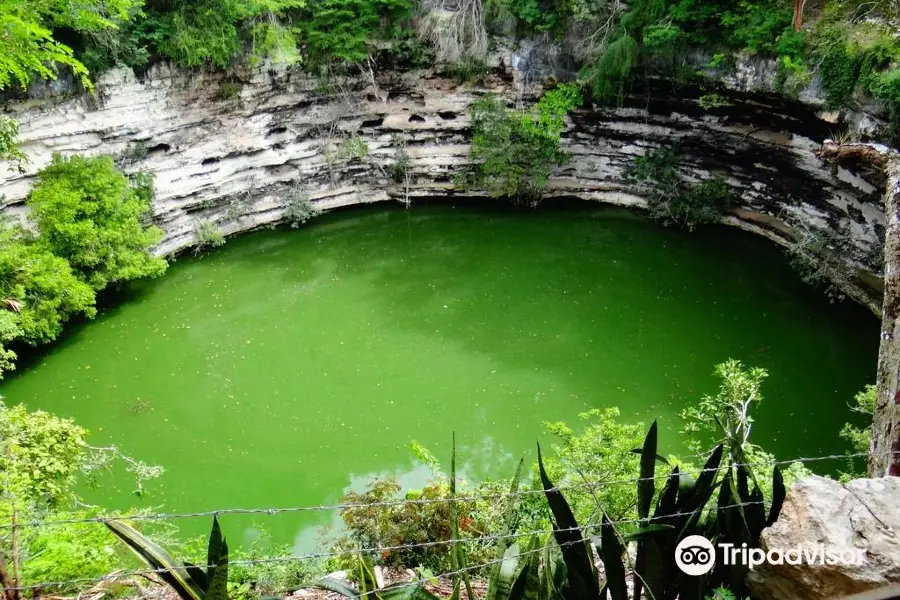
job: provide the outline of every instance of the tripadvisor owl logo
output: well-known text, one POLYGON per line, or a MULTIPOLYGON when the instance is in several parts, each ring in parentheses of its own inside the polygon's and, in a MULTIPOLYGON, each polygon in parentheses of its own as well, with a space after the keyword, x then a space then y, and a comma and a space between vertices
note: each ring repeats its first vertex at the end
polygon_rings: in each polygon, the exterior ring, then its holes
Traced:
MULTIPOLYGON (((723 566, 743 565, 752 569, 765 563, 776 565, 798 565, 804 563, 812 565, 841 565, 858 566, 864 564, 866 559, 866 551, 860 548, 852 547, 843 548, 827 547, 823 544, 808 544, 787 549, 779 548, 771 548, 767 552, 760 548, 749 548, 746 543, 738 547, 731 543, 719 543, 718 547, 723 566)), ((693 535, 685 538, 676 546, 674 559, 681 571, 688 575, 697 576, 707 574, 716 564, 716 549, 706 537, 693 535)))
POLYGON ((693 535, 685 538, 678 544, 675 550, 675 561, 681 571, 688 575, 697 576, 706 574, 712 569, 715 563, 715 550, 712 544, 707 538, 697 535, 693 535))

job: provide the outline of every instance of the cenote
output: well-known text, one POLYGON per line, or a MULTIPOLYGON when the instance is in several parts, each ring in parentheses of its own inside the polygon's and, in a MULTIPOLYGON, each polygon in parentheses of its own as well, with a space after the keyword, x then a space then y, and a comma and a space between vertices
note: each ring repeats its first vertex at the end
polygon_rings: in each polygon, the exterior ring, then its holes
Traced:
MULTIPOLYGON (((822 292, 801 283, 778 248, 758 237, 725 226, 690 233, 663 228, 635 212, 594 206, 551 206, 533 211, 511 211, 489 206, 418 205, 411 209, 371 207, 333 212, 298 230, 264 231, 229 240, 226 247, 198 258, 180 257, 162 279, 133 285, 92 322, 72 326, 62 339, 1 385, 7 400, 74 418, 91 432, 95 444, 115 444, 134 457, 167 468, 145 498, 133 497, 130 478, 114 472, 99 490, 84 490, 86 500, 114 509, 156 505, 171 513, 234 507, 286 507, 331 503, 375 474, 400 474, 407 485, 421 484, 426 470, 415 462, 408 446, 414 439, 446 459, 454 430, 467 477, 508 476, 521 453, 531 458, 535 441, 553 442, 542 429, 543 421, 564 420, 575 425, 579 413, 595 407, 620 407, 625 422, 660 420, 664 452, 681 452, 679 410, 717 387, 712 367, 730 356, 769 369, 753 439, 781 458, 847 452, 836 432, 854 415, 845 407, 857 391, 874 379, 878 341, 877 318, 850 302, 831 304, 822 292)), ((263 524, 278 541, 307 549, 315 545, 315 527, 332 522, 329 512, 270 516, 229 516, 226 526, 236 538, 263 524)), ((208 519, 186 519, 180 524, 189 534, 207 531, 208 519)), ((834 471, 844 464, 813 465, 814 470, 834 471)))

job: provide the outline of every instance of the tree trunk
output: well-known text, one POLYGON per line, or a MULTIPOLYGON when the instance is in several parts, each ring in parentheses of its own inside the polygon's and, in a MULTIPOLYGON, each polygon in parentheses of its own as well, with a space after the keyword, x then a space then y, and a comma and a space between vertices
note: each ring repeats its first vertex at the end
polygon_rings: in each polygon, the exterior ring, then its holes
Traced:
POLYGON ((885 189, 884 202, 886 224, 884 258, 884 293, 881 337, 877 375, 877 388, 878 394, 874 415, 867 473, 869 477, 900 476, 900 153, 885 146, 874 144, 839 144, 828 141, 823 147, 821 154, 824 159, 871 169, 869 174, 883 184, 885 189))
POLYGON ((799 32, 802 28, 803 22, 803 11, 805 6, 806 0, 795 0, 795 5, 793 19, 793 27, 795 31, 799 32))

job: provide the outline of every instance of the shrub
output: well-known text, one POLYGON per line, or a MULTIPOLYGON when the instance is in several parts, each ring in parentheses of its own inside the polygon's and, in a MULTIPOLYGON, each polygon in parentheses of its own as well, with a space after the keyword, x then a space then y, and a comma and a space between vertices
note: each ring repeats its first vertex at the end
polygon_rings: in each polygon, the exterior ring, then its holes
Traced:
POLYGON ((50 165, 38 173, 36 184, 27 200, 32 219, 40 233, 39 242, 55 254, 67 260, 78 277, 97 291, 110 284, 150 276, 160 276, 166 270, 166 260, 151 256, 150 249, 163 236, 160 229, 144 224, 149 216, 152 186, 147 176, 139 177, 133 182, 118 170, 110 157, 85 158, 78 156, 66 158, 56 154, 50 165))
POLYGON ((651 217, 660 221, 665 225, 673 224, 692 231, 699 225, 717 223, 734 199, 734 192, 723 178, 715 176, 698 184, 691 185, 684 181, 678 170, 678 156, 672 149, 660 148, 635 159, 626 171, 626 179, 641 185, 647 194, 648 207, 651 217))
MULTIPOLYGON (((18 226, 5 229, 0 228, 0 298, 14 303, 14 311, 0 307, 0 312, 8 322, 13 322, 19 333, 12 339, 19 339, 32 345, 50 342, 58 338, 65 320, 78 313, 91 317, 95 314, 95 291, 77 277, 66 260, 50 252, 46 246, 18 226)), ((8 325, 5 330, 10 336, 10 330, 8 325)))
POLYGON ((308 194, 303 189, 297 189, 290 192, 285 218, 291 228, 297 228, 311 219, 320 215, 323 211, 314 203, 310 199, 308 194))
POLYGON ((553 167, 568 162, 568 154, 560 150, 560 135, 565 125, 564 116, 581 103, 580 91, 573 85, 563 85, 546 93, 529 111, 520 112, 507 109, 496 96, 488 95, 474 103, 469 110, 472 123, 472 139, 469 154, 470 167, 458 181, 463 187, 485 189, 493 197, 505 197, 517 204, 536 205, 540 200, 553 167))
POLYGON ((211 221, 204 220, 196 223, 194 231, 196 244, 195 242, 194 254, 198 255, 205 250, 222 246, 226 241, 223 233, 217 224, 211 221))

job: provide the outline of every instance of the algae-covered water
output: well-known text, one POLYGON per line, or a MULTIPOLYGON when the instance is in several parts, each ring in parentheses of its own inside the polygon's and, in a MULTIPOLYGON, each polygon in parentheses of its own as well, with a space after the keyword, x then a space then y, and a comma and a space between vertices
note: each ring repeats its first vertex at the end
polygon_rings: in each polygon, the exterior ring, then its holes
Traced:
MULTIPOLYGON (((516 212, 487 207, 416 206, 409 210, 379 207, 332 213, 299 230, 265 231, 230 240, 224 248, 199 258, 180 257, 162 279, 130 287, 92 322, 72 327, 60 341, 0 387, 7 400, 71 417, 90 430, 95 444, 115 444, 135 458, 165 466, 167 472, 144 499, 131 496, 131 479, 117 471, 97 490, 85 490, 86 500, 117 509, 154 505, 172 513, 232 507, 281 507, 331 503, 373 474, 402 474, 407 485, 421 483, 428 471, 416 465, 408 447, 414 439, 446 459, 454 430, 468 477, 509 475, 519 454, 531 456, 535 440, 550 441, 541 424, 549 419, 575 422, 577 413, 596 407, 618 406, 627 421, 660 419, 662 451, 681 451, 679 410, 717 387, 712 367, 730 356, 770 369, 753 439, 782 458, 844 452, 836 433, 851 416, 847 406, 856 391, 874 379, 879 323, 868 311, 849 303, 830 304, 824 294, 801 283, 776 246, 733 228, 713 227, 691 234, 665 228, 624 210, 590 207, 516 212)), ((333 521, 328 511, 271 516, 228 516, 226 526, 233 536, 262 524, 279 541, 307 548, 314 544, 313 527, 333 521)), ((187 519, 180 523, 189 534, 207 531, 209 519, 187 519)), ((845 465, 821 464, 814 467, 832 471, 845 465)))

